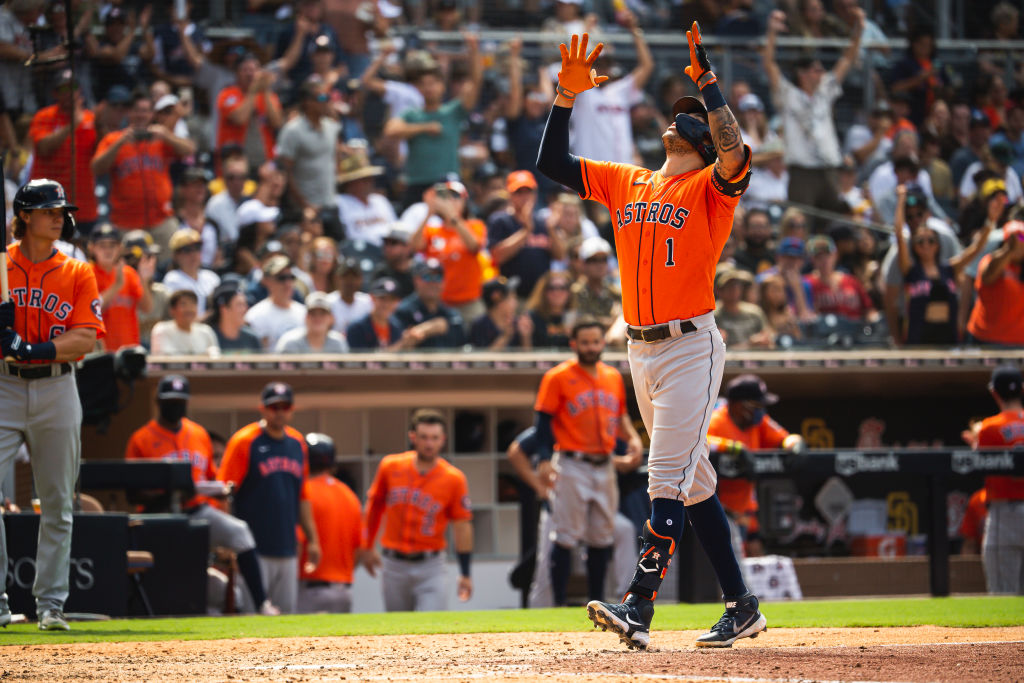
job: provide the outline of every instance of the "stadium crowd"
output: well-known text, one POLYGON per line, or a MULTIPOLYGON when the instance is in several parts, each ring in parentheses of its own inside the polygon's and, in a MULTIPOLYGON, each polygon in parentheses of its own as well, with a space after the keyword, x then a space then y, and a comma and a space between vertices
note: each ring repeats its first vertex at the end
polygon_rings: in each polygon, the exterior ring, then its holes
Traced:
MULTIPOLYGON (((573 116, 572 150, 583 157, 649 165, 657 162, 671 104, 689 88, 677 59, 654 60, 645 31, 675 31, 697 19, 708 37, 764 39, 761 52, 743 51, 726 89, 756 166, 716 274, 717 320, 732 349, 860 345, 1024 344, 1024 79, 1019 51, 985 49, 968 65, 943 61, 933 27, 912 11, 894 14, 894 3, 734 0, 393 1, 310 0, 153 5, 75 0, 68 18, 63 0, 7 0, 0 9, 0 145, 6 152, 8 199, 21 181, 46 176, 60 181, 77 206, 79 243, 66 248, 93 262, 103 300, 107 349, 141 343, 156 354, 291 353, 421 349, 523 349, 567 347, 572 322, 585 314, 607 324, 609 344, 624 345, 613 237, 616 218, 537 173, 535 159, 553 93, 558 44, 480 41, 478 31, 490 27, 623 37, 596 64, 612 80, 580 97, 573 116), (844 39, 837 61, 815 52, 776 49, 777 36, 844 39), (426 29, 462 33, 458 46, 424 39, 426 29), (71 64, 63 37, 69 24, 76 40, 71 64), (887 38, 907 38, 908 49, 889 47, 887 38)), ((1009 2, 972 2, 969 35, 1000 40, 1019 39, 1019 10, 1009 2)))

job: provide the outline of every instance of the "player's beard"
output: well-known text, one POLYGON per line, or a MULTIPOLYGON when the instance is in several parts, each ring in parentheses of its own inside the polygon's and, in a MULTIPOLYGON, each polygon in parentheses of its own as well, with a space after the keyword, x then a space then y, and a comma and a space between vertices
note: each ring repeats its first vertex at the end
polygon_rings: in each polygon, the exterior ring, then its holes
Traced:
POLYGON ((686 140, 673 130, 668 130, 662 137, 663 146, 667 155, 672 155, 681 156, 694 151, 694 147, 686 140))
POLYGON ((577 351, 578 362, 582 365, 592 366, 599 362, 602 354, 602 351, 586 351, 588 352, 577 351))

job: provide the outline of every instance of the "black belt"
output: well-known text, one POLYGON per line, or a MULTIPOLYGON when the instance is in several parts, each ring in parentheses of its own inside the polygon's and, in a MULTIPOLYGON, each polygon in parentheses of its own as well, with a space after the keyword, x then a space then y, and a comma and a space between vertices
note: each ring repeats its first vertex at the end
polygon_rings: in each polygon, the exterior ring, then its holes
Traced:
POLYGON ((566 457, 570 459, 580 460, 596 466, 601 466, 607 464, 609 457, 606 455, 598 454, 594 454, 578 451, 559 451, 560 457, 566 457))
POLYGON ((52 363, 36 365, 16 365, 4 363, 0 365, 0 374, 17 377, 24 379, 36 379, 62 376, 71 373, 75 367, 70 363, 52 363))
MULTIPOLYGON (((672 337, 671 323, 664 323, 662 324, 640 327, 627 326, 627 335, 630 339, 647 343, 654 343, 672 337)), ((685 334, 697 331, 696 327, 690 320, 682 320, 679 325, 681 334, 685 334)))
POLYGON ((405 553, 388 548, 382 548, 382 555, 394 559, 415 562, 421 562, 438 556, 442 551, 437 550, 414 553, 405 553))
POLYGON ((351 587, 351 583, 341 582, 335 582, 316 580, 306 580, 304 583, 305 587, 309 589, 326 588, 338 585, 343 585, 347 587, 351 587))

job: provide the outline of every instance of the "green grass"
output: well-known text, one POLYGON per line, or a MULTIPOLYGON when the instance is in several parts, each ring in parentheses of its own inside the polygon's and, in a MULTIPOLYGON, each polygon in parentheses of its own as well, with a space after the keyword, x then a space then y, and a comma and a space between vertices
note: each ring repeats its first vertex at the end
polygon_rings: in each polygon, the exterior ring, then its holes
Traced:
MULTIPOLYGON (((115 620, 102 622, 75 622, 68 633, 40 633, 34 623, 12 625, 0 632, 0 646, 48 643, 333 636, 451 633, 585 631, 592 628, 581 607, 575 608, 465 612, 328 615, 297 615, 277 617, 241 617, 115 620)), ((764 608, 771 627, 891 627, 918 625, 932 625, 958 627, 1024 626, 1024 597, 955 597, 765 603, 764 608)), ((693 605, 658 605, 656 627, 663 629, 705 629, 721 615, 721 603, 693 605)))

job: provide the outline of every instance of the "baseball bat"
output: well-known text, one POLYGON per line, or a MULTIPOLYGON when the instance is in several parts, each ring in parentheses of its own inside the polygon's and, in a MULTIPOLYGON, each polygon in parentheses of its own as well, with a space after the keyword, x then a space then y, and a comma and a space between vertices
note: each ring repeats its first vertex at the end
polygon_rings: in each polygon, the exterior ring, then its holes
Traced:
POLYGON ((4 257, 2 266, 0 266, 0 295, 3 301, 9 301, 9 293, 7 265, 7 234, 8 224, 6 202, 5 179, 4 169, 5 153, 0 154, 0 206, 3 212, 3 219, 0 223, 0 246, 2 246, 4 257))

